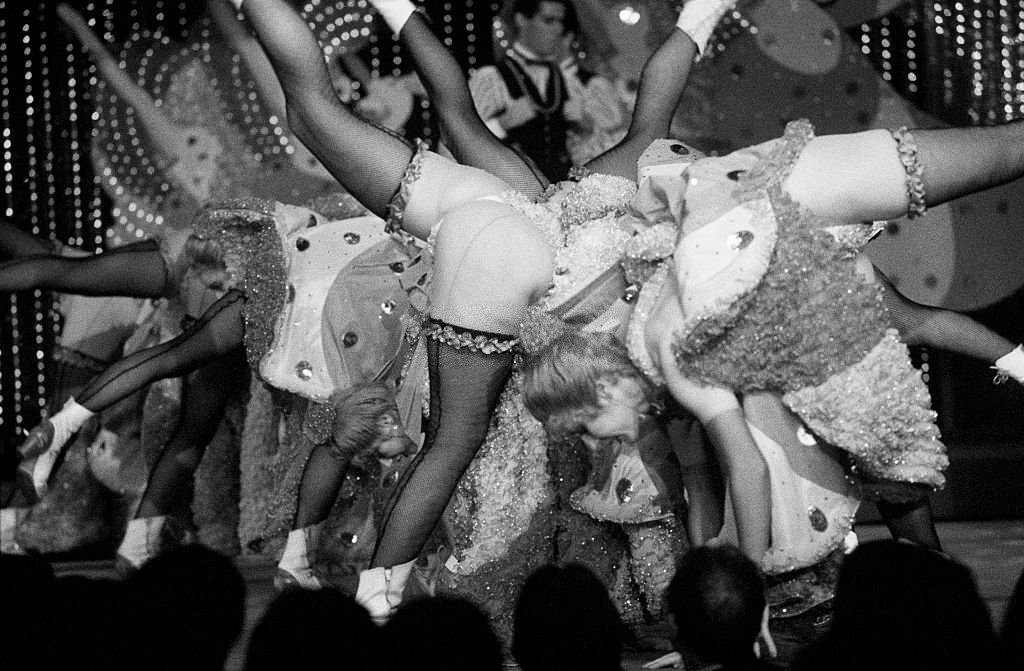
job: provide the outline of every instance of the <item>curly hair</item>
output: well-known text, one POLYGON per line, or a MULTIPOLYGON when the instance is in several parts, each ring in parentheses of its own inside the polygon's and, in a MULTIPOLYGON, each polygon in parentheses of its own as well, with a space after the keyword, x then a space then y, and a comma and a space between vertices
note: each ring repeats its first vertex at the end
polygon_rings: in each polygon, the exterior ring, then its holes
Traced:
POLYGON ((631 360, 625 347, 612 333, 569 331, 558 336, 536 355, 528 359, 524 367, 523 400, 525 406, 545 427, 552 435, 559 436, 582 432, 584 424, 596 416, 599 406, 599 382, 612 383, 625 378, 635 378, 649 398, 654 396, 653 387, 631 360))
POLYGON ((396 411, 395 395, 394 390, 390 385, 380 382, 370 382, 357 385, 334 393, 330 399, 335 411, 335 418, 331 433, 331 450, 335 457, 347 459, 365 454, 373 448, 379 436, 378 420, 390 411, 396 411))

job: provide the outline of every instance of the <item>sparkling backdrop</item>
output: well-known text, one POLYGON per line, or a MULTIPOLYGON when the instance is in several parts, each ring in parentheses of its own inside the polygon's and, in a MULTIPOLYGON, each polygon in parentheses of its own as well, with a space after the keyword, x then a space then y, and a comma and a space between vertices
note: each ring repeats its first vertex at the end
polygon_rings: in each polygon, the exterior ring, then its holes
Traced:
MULTIPOLYGON (((94 67, 57 21, 52 0, 0 0, 0 133, 2 137, 2 217, 35 235, 99 252, 107 243, 113 219, 110 204, 88 159, 94 120, 89 90, 96 84, 94 67)), ((887 81, 921 108, 952 124, 986 124, 1024 117, 1024 6, 1020 0, 972 0, 939 2, 912 0, 888 15, 848 30, 887 81)), ((0 443, 7 460, 24 431, 37 423, 48 391, 47 361, 60 327, 49 292, 0 293, 0 443)), ((164 39, 182 39, 204 10, 200 0, 96 0, 72 2, 116 54, 132 34, 159 35, 164 39)), ((488 0, 429 0, 425 4, 442 39, 468 68, 491 61, 490 25, 502 3, 488 0)), ((321 13, 325 44, 338 46, 353 29, 369 42, 366 60, 372 72, 383 75, 407 72, 410 64, 394 38, 377 24, 368 33, 328 0, 312 0, 301 4, 307 15, 321 13)), ((344 10, 365 16, 366 0, 346 0, 344 10)), ((424 101, 419 111, 425 136, 430 134, 430 109, 424 101)), ((649 0, 632 4, 661 11, 673 2, 649 0)), ((253 127, 252 132, 257 137, 282 137, 272 128, 253 127)), ((750 29, 745 20, 736 17, 732 29, 750 29)), ((618 12, 622 3, 605 2, 608 12, 618 12)))

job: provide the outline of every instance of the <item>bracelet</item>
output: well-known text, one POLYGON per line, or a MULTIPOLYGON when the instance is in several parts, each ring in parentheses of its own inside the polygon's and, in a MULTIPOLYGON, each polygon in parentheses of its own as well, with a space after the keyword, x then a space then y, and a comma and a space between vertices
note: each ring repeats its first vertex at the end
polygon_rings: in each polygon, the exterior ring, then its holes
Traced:
POLYGON ((908 203, 907 208, 907 216, 912 219, 923 215, 927 210, 925 202, 925 188, 923 180, 923 171, 915 139, 907 127, 904 126, 890 132, 896 142, 898 155, 906 175, 906 187, 908 203))

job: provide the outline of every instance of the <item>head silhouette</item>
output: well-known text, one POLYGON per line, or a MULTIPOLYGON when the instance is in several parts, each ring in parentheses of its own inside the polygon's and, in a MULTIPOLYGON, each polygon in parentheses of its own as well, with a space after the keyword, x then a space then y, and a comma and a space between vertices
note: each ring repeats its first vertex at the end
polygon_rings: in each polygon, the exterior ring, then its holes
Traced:
POLYGON ((468 600, 449 596, 414 599, 401 607, 389 621, 384 629, 386 668, 401 671, 408 669, 435 669, 449 671, 496 671, 502 667, 501 646, 486 616, 478 607, 468 600))
POLYGON ((512 652, 524 671, 615 671, 620 669, 624 629, 619 615, 604 585, 590 569, 578 564, 556 565, 551 564, 540 568, 525 581, 515 608, 512 652))
POLYGON ((308 671, 326 671, 341 668, 372 668, 380 632, 365 609, 351 598, 333 589, 327 588, 317 591, 297 589, 287 590, 274 599, 252 632, 246 654, 245 671, 269 671, 292 668, 308 671))
POLYGON ((667 607, 675 622, 677 647, 700 657, 703 662, 733 664, 754 660, 754 647, 766 608, 766 587, 759 568, 736 547, 729 545, 694 547, 681 558, 667 592, 667 607))

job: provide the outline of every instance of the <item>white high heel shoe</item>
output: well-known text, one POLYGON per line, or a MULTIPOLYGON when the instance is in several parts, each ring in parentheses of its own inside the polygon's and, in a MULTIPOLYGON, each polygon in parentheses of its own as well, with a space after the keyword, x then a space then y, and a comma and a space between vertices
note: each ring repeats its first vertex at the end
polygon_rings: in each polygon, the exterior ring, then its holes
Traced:
POLYGON ((383 625, 402 603, 404 591, 415 561, 411 561, 391 567, 378 567, 362 571, 359 575, 359 581, 355 598, 358 603, 366 608, 374 622, 383 625))
POLYGON ((292 530, 287 537, 285 548, 277 567, 277 572, 274 579, 274 587, 279 591, 295 588, 314 590, 322 589, 324 585, 314 572, 312 567, 315 560, 315 552, 320 534, 321 524, 292 530))

